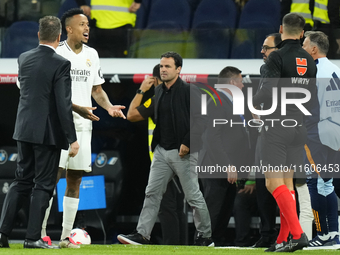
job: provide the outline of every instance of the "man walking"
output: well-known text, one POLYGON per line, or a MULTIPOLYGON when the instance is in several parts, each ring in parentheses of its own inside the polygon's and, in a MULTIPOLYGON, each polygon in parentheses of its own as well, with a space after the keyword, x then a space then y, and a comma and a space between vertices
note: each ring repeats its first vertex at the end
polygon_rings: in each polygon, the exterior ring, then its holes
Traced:
MULTIPOLYGON (((194 126, 190 122, 194 120, 194 116, 190 115, 190 86, 179 78, 179 74, 182 68, 182 58, 178 53, 172 52, 167 52, 161 56, 160 67, 161 79, 164 82, 155 89, 155 118, 156 124, 152 144, 154 155, 151 166, 148 184, 146 190, 146 194, 142 211, 140 215, 136 232, 129 235, 118 235, 118 239, 121 243, 130 244, 149 244, 151 232, 156 220, 163 194, 166 191, 167 185, 174 175, 178 176, 184 192, 186 200, 193 209, 194 221, 198 234, 195 240, 195 245, 206 246, 214 246, 211 236, 211 229, 209 213, 202 194, 199 189, 197 174, 192 166, 197 164, 197 152, 194 148, 189 154, 190 146, 190 126, 194 126)), ((196 122, 196 125, 205 124, 196 122)))

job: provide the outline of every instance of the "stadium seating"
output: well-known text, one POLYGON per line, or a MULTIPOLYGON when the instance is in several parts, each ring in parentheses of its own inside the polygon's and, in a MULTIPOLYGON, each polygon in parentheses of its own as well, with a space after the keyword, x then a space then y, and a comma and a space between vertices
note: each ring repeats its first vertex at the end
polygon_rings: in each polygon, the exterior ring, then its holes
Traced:
POLYGON ((65 12, 70 9, 74 8, 78 8, 78 5, 75 0, 65 0, 61 6, 58 13, 58 16, 60 19, 64 12, 65 12))
POLYGON ((249 0, 243 9, 240 18, 239 22, 238 29, 235 34, 231 55, 231 58, 262 58, 261 52, 261 47, 266 36, 271 33, 278 32, 280 23, 280 11, 281 9, 280 4, 280 0, 249 0))
POLYGON ((2 58, 16 58, 22 53, 38 46, 39 42, 37 34, 39 29, 38 23, 33 21, 19 21, 12 24, 5 32, 3 41, 1 54, 2 58))
POLYGON ((184 56, 185 52, 185 47, 188 35, 188 31, 191 25, 191 9, 188 3, 182 0, 173 0, 169 1, 159 0, 152 0, 146 28, 144 31, 138 30, 133 32, 131 38, 131 45, 128 53, 129 57, 146 58, 158 58, 163 53, 167 51, 175 51, 184 56))
POLYGON ((186 1, 180 0, 163 1, 161 0, 153 0, 151 6, 146 29, 172 29, 185 30, 189 30, 191 25, 191 9, 189 5, 186 1))
POLYGON ((139 9, 136 14, 137 16, 135 27, 137 29, 143 29, 146 27, 148 19, 148 17, 150 10, 152 0, 143 0, 139 9))
MULTIPOLYGON (((193 57, 204 58, 228 58, 229 56, 230 46, 233 30, 236 26, 238 15, 238 10, 233 0, 203 0, 199 5, 194 15, 192 29, 192 35, 196 44, 197 56, 193 57)), ((190 44, 188 44, 189 48, 190 44)))

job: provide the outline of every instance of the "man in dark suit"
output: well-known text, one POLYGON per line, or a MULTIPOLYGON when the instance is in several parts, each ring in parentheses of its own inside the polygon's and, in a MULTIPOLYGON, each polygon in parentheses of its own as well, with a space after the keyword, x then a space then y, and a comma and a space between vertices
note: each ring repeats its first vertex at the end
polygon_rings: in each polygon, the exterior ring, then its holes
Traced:
MULTIPOLYGON (((208 102, 207 113, 208 120, 207 129, 203 136, 203 148, 199 155, 198 164, 199 169, 197 170, 203 186, 203 192, 208 208, 210 214, 212 229, 212 237, 217 245, 226 245, 226 231, 233 210, 233 206, 236 194, 237 171, 240 167, 245 165, 249 151, 249 138, 247 128, 244 124, 239 124, 245 122, 243 115, 233 115, 233 97, 231 91, 225 88, 221 89, 217 88, 217 93, 221 100, 221 106, 217 95, 214 96, 217 104, 216 106, 212 99, 208 102), (213 119, 226 119, 228 123, 213 125, 213 119), (216 171, 211 174, 209 170, 215 168, 216 171), (221 167, 219 172, 218 166, 221 167), (231 124, 232 122, 237 124, 231 124)), ((242 80, 241 71, 237 68, 230 66, 226 66, 220 73, 218 77, 218 84, 227 84, 235 86, 240 89, 244 87, 242 80)))
POLYGON ((118 239, 121 243, 137 245, 143 244, 150 244, 150 236, 156 220, 162 197, 170 180, 177 175, 181 183, 186 200, 193 209, 194 222, 198 233, 194 241, 194 245, 201 246, 208 246, 213 247, 214 243, 211 238, 211 231, 209 214, 203 197, 198 184, 197 174, 193 166, 197 163, 198 141, 202 135, 198 132, 202 130, 204 124, 201 120, 201 115, 197 112, 197 108, 191 107, 191 98, 197 88, 186 83, 179 77, 183 62, 182 58, 177 52, 166 52, 161 56, 160 65, 160 72, 163 83, 155 89, 155 116, 156 126, 153 133, 152 148, 154 155, 150 170, 148 185, 146 187, 144 203, 139 219, 136 231, 128 235, 118 234, 118 239), (195 126, 194 131, 190 128, 195 126))
POLYGON ((39 30, 38 34, 40 45, 36 48, 20 55, 18 60, 19 70, 18 79, 21 90, 16 123, 13 138, 17 140, 18 154, 17 167, 14 181, 11 185, 4 202, 0 222, 0 247, 9 247, 8 238, 14 225, 16 216, 24 201, 30 197, 31 201, 27 231, 23 248, 54 248, 43 241, 40 237, 42 224, 46 209, 55 187, 61 149, 68 149, 70 144, 69 155, 73 157, 78 153, 79 146, 77 140, 72 114, 70 69, 71 65, 69 61, 58 55, 55 51, 60 41, 61 25, 59 18, 47 16, 39 20, 39 30))

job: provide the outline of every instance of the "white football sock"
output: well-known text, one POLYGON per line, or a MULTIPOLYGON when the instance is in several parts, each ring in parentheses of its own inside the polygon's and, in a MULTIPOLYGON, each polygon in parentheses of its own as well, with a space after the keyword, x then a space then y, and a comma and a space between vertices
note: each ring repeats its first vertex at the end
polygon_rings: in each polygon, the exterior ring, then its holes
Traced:
POLYGON ((50 212, 52 205, 53 201, 53 197, 52 196, 49 202, 49 206, 46 210, 45 215, 42 226, 41 234, 41 238, 45 237, 46 235, 47 237, 46 229, 47 223, 50 213, 50 212))
POLYGON ((323 241, 327 241, 329 239, 330 235, 329 232, 328 234, 320 235, 317 236, 323 241))
POLYGON ((339 232, 335 231, 331 231, 333 232, 329 232, 329 234, 332 239, 336 237, 335 236, 339 235, 339 232))
POLYGON ((73 228, 74 223, 76 215, 78 208, 79 203, 79 199, 77 198, 68 197, 64 196, 63 203, 63 220, 62 227, 63 227, 62 231, 61 240, 65 239, 65 238, 70 236, 70 233, 73 228))
POLYGON ((296 185, 296 189, 298 193, 300 212, 299 219, 302 230, 307 234, 308 240, 312 240, 313 220, 314 218, 311 206, 310 196, 307 184, 302 184, 304 185, 296 185))

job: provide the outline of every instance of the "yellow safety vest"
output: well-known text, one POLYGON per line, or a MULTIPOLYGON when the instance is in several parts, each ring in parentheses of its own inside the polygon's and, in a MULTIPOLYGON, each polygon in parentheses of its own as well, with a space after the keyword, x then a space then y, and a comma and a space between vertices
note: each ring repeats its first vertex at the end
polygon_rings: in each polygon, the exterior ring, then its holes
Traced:
POLYGON ((313 20, 317 20, 321 22, 321 23, 328 24, 330 23, 327 6, 328 6, 328 0, 315 0, 313 16, 313 20))
MULTIPOLYGON (((309 23, 311 26, 312 28, 314 25, 314 21, 313 21, 311 12, 309 8, 309 0, 292 0, 292 2, 290 12, 298 13, 299 14, 304 17, 306 23, 309 23)), ((318 0, 314 0, 316 1, 318 0)))
POLYGON ((136 13, 129 13, 128 9, 134 1, 132 0, 91 0, 91 18, 96 20, 96 27, 103 29, 111 29, 123 26, 129 24, 135 26, 136 17, 136 13))
POLYGON ((151 147, 151 145, 153 137, 153 132, 156 125, 154 123, 151 117, 149 117, 148 120, 148 140, 149 150, 150 158, 151 162, 153 158, 153 153, 151 147))

